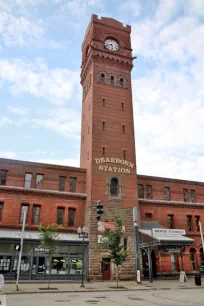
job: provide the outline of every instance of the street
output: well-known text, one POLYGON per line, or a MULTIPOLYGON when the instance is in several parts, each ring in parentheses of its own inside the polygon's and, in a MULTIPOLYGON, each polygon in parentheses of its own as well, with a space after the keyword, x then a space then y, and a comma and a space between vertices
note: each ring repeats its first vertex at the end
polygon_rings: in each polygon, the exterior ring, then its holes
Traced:
POLYGON ((5 300, 1 305, 6 306, 40 306, 63 305, 61 306, 70 305, 91 305, 108 306, 115 305, 126 306, 141 306, 158 305, 162 306, 166 305, 175 306, 191 306, 204 305, 204 300, 203 289, 171 289, 169 290, 148 290, 126 291, 99 292, 95 292, 61 293, 50 293, 28 294, 19 294, 5 295, 3 296, 5 300))

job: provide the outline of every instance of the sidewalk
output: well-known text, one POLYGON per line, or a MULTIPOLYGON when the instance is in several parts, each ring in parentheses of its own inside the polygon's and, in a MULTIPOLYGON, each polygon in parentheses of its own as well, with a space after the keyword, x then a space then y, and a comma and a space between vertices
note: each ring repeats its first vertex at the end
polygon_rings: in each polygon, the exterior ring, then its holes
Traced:
POLYGON ((47 283, 19 283, 19 290, 17 293, 15 283, 6 283, 2 291, 3 294, 10 294, 33 293, 58 292, 100 292, 111 291, 126 290, 124 291, 150 290, 181 289, 204 288, 204 279, 202 279, 203 283, 200 287, 194 285, 194 278, 190 278, 186 283, 180 283, 179 280, 155 280, 152 284, 148 281, 144 281, 140 284, 135 284, 134 281, 123 281, 119 282, 120 289, 116 289, 116 282, 111 281, 103 282, 95 282, 85 283, 85 288, 81 288, 79 283, 51 283, 50 287, 51 289, 47 291, 47 283))

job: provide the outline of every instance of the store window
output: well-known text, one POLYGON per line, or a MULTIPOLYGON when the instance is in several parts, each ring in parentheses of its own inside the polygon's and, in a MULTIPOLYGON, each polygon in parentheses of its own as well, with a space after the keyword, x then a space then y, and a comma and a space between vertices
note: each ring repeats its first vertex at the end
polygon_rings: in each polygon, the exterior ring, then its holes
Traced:
POLYGON ((164 188, 165 194, 165 199, 166 201, 170 201, 170 187, 166 187, 164 188))
POLYGON ((62 207, 58 207, 57 210, 57 224, 59 225, 63 225, 64 221, 64 208, 62 207))
POLYGON ((6 185, 8 171, 6 170, 2 170, 4 169, 0 170, 0 185, 6 185))
POLYGON ((2 220, 3 206, 3 202, 0 202, 0 223, 2 220))
POLYGON ((188 202, 188 190, 187 189, 183 189, 183 192, 184 202, 188 202))
POLYGON ((31 188, 32 178, 32 173, 26 173, 25 176, 24 188, 31 188))
POLYGON ((68 226, 70 227, 74 227, 75 225, 75 219, 76 209, 74 208, 69 208, 68 211, 68 226))
POLYGON ((143 189, 143 185, 142 184, 138 184, 138 196, 139 198, 143 198, 144 196, 143 189))
POLYGON ((11 268, 12 257, 10 256, 0 256, 0 271, 2 274, 9 273, 11 268))
POLYGON ((78 275, 82 274, 82 263, 83 263, 82 259, 77 259, 78 258, 74 259, 70 259, 70 264, 69 262, 70 268, 69 274, 74 275, 78 275))
POLYGON ((59 191, 65 191, 65 187, 66 177, 62 176, 60 176, 59 179, 59 191))
POLYGON ((42 189, 43 183, 43 179, 44 175, 40 174, 37 174, 36 181, 36 189, 42 189))
POLYGON ((112 197, 117 197, 118 195, 118 179, 116 178, 112 178, 111 180, 110 189, 110 193, 112 197))
POLYGON ((35 205, 34 207, 33 205, 32 220, 32 224, 35 225, 39 224, 40 216, 40 206, 35 205))
POLYGON ((70 192, 76 192, 76 188, 77 178, 75 177, 70 177, 70 192))
POLYGON ((21 263, 21 268, 20 266, 21 274, 28 273, 29 273, 30 269, 30 256, 22 256, 21 263))
POLYGON ((51 274, 59 274, 64 275, 62 274, 67 274, 68 266, 67 262, 67 258, 63 257, 53 257, 52 260, 52 265, 51 274))
POLYGON ((20 224, 24 223, 23 222, 24 217, 24 213, 26 213, 26 221, 27 223, 28 213, 29 205, 27 204, 22 204, 21 209, 20 220, 20 224))
POLYGON ((147 185, 146 188, 146 195, 147 199, 152 199, 152 186, 151 185, 147 185))

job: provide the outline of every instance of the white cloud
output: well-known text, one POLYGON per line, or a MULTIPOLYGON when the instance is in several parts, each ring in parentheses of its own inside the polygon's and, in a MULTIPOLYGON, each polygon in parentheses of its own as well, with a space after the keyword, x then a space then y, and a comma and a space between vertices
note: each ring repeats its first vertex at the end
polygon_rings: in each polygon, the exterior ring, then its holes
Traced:
POLYGON ((7 158, 12 159, 16 158, 16 153, 14 152, 0 152, 0 158, 7 158))
POLYGON ((27 108, 19 107, 8 106, 9 111, 14 114, 18 114, 24 116, 28 114, 29 110, 27 108))
POLYGON ((55 104, 59 105, 69 101, 75 89, 78 96, 80 91, 79 79, 79 73, 65 69, 55 68, 57 69, 49 69, 46 64, 42 59, 36 59, 32 62, 28 62, 20 60, 0 60, 0 81, 10 84, 10 90, 13 94, 28 93, 36 97, 44 98, 50 101, 55 104))
POLYGON ((8 125, 9 123, 9 125, 12 124, 13 124, 12 120, 7 117, 3 116, 0 116, 0 126, 8 125))
POLYGON ((120 6, 120 11, 123 13, 128 13, 129 15, 130 11, 133 16, 137 16, 140 15, 142 8, 141 3, 140 5, 139 1, 135 0, 125 0, 121 7, 120 6))

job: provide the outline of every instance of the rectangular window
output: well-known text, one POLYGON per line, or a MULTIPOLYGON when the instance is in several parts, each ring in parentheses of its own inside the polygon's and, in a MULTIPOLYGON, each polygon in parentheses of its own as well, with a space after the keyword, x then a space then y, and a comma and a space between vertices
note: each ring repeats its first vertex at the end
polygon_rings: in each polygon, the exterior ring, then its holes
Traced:
POLYGON ((35 225, 39 224, 40 216, 40 206, 35 205, 34 207, 33 205, 32 220, 32 224, 35 225))
POLYGON ((24 215, 25 212, 26 214, 26 223, 27 221, 28 215, 28 211, 29 205, 27 204, 22 204, 21 208, 20 223, 21 225, 23 223, 24 215))
POLYGON ((171 229, 173 228, 173 215, 168 215, 168 228, 171 229))
POLYGON ((126 150, 123 150, 123 159, 126 160, 126 150))
POLYGON ((6 185, 7 176, 8 172, 7 170, 0 170, 0 185, 6 185))
POLYGON ((0 202, 0 223, 2 221, 2 217, 3 207, 3 202, 0 202))
POLYGON ((24 188, 31 188, 32 178, 32 173, 26 173, 25 176, 24 188))
POLYGON ((146 185, 146 195, 147 199, 152 199, 152 186, 150 185, 146 185))
POLYGON ((192 216, 187 216, 187 225, 188 231, 192 231, 192 216))
POLYGON ((195 216, 195 221, 196 231, 200 231, 199 223, 200 221, 200 217, 199 216, 195 216))
POLYGON ((184 202, 188 202, 188 190, 187 189, 183 189, 183 192, 184 202))
POLYGON ((102 127, 104 131, 105 129, 105 122, 103 120, 102 127))
POLYGON ((124 110, 124 103, 121 103, 122 110, 124 110))
POLYGON ((72 208, 69 208, 68 213, 68 226, 70 227, 74 227, 75 225, 75 219, 76 209, 72 208))
POLYGON ((77 178, 75 177, 70 177, 70 192, 76 192, 76 188, 77 178))
POLYGON ((165 187, 165 199, 166 201, 170 201, 170 187, 165 187))
POLYGON ((106 102, 105 98, 102 99, 103 107, 105 107, 105 102, 106 102))
POLYGON ((40 174, 37 174, 36 181, 36 189, 42 189, 43 179, 44 175, 40 174))
POLYGON ((62 176, 60 176, 59 179, 59 191, 65 191, 65 187, 66 177, 62 176))
POLYGON ((125 125, 122 125, 122 132, 125 133, 125 125))
POLYGON ((145 218, 147 219, 151 219, 152 217, 152 213, 145 213, 145 218))
POLYGON ((190 190, 190 195, 192 204, 193 203, 195 203, 195 190, 190 190))
POLYGON ((64 221, 63 223, 64 219, 64 208, 60 207, 58 207, 57 210, 57 224, 59 225, 63 225, 64 221))
POLYGON ((105 156, 105 147, 102 147, 102 155, 105 156))
POLYGON ((144 196, 143 189, 143 185, 142 184, 138 184, 138 198, 143 198, 144 196))

